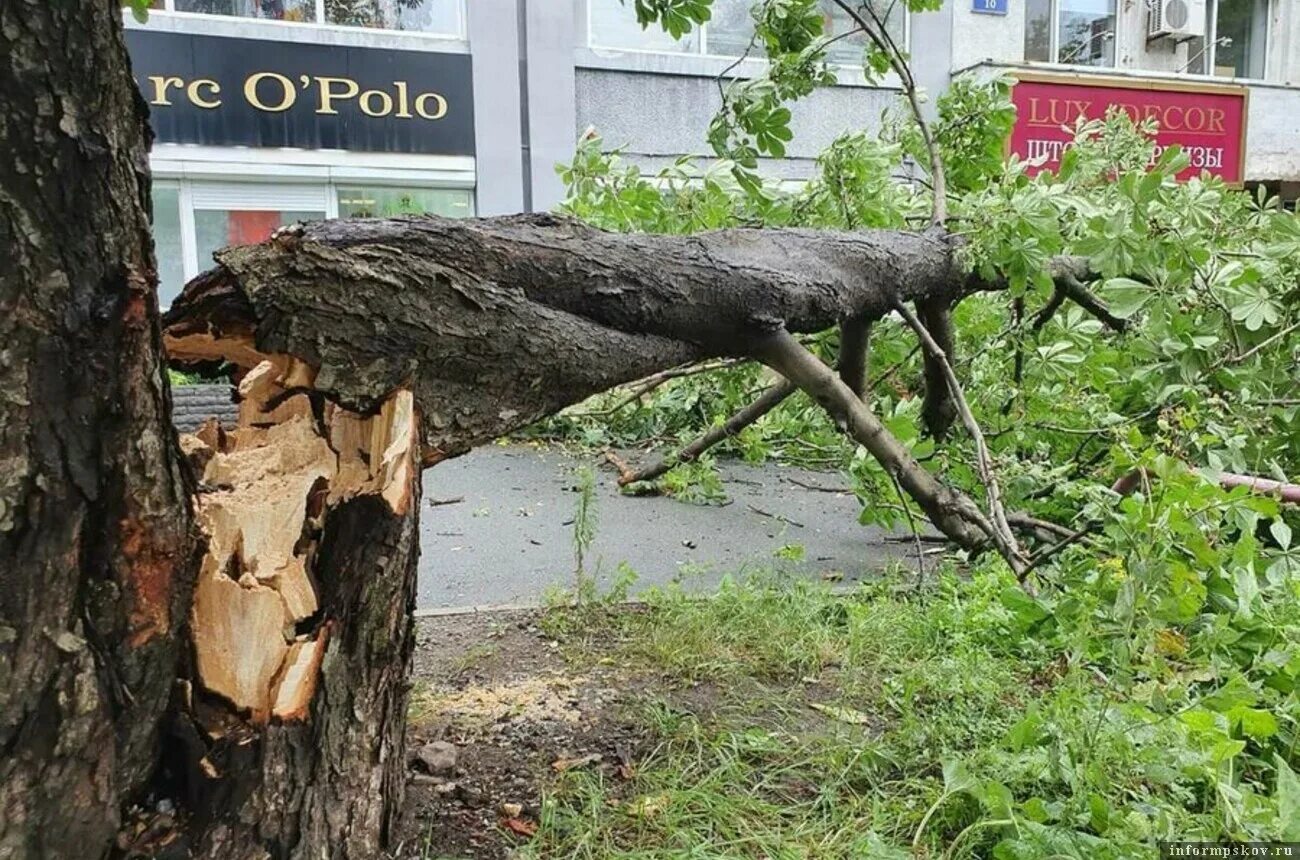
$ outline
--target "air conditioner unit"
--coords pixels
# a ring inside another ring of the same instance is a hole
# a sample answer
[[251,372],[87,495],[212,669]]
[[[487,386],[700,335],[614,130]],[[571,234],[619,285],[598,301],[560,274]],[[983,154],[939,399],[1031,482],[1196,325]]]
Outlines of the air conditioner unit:
[[1148,0],[1148,40],[1163,38],[1179,41],[1206,36],[1207,19],[1206,8],[1206,0]]

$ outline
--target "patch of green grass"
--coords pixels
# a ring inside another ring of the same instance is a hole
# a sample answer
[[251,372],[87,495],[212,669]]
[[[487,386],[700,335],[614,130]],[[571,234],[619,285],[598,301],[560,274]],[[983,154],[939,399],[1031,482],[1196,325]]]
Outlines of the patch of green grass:
[[653,593],[645,610],[590,613],[582,620],[586,635],[601,624],[614,651],[586,655],[658,674],[666,691],[645,701],[636,717],[653,740],[629,781],[592,771],[566,773],[544,803],[539,831],[520,856],[539,858],[889,858],[893,857],[1098,858],[1150,857],[1158,839],[1282,838],[1290,824],[1289,766],[1279,756],[1276,776],[1255,764],[1273,749],[1268,739],[1233,729],[1230,719],[1199,716],[1205,704],[1177,698],[1177,679],[1154,682],[1145,665],[1105,672],[1068,634],[1024,626],[1032,612],[1004,574],[985,571],[966,581],[946,573],[924,594],[893,576],[841,598],[819,585],[764,576],[725,582],[715,597],[700,600],[678,591]]

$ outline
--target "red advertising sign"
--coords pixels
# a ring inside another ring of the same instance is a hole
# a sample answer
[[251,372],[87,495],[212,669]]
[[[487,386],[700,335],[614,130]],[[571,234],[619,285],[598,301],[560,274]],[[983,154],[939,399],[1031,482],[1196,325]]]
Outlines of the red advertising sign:
[[1011,97],[1018,111],[1010,142],[1010,152],[1022,159],[1040,163],[1029,171],[1053,170],[1060,160],[1061,150],[1073,140],[1072,128],[1080,115],[1088,119],[1103,118],[1111,105],[1122,108],[1136,120],[1154,118],[1160,125],[1155,141],[1161,149],[1177,143],[1188,156],[1191,165],[1177,177],[1184,180],[1206,171],[1236,185],[1244,180],[1246,123],[1248,91],[1245,87],[1082,75],[1059,75],[1019,73]]

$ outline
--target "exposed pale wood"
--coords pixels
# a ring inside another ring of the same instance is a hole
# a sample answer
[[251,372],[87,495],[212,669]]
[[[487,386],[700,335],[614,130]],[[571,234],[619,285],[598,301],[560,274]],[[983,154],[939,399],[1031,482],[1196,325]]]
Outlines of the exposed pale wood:
[[228,337],[218,338],[208,333],[191,333],[182,335],[164,334],[165,350],[170,358],[189,362],[228,361],[239,367],[252,368],[261,363],[267,356],[257,350],[251,337]]
[[235,582],[209,557],[205,561],[196,590],[192,626],[197,668],[204,688],[230,701],[237,709],[250,711],[255,722],[263,722],[270,711],[272,683],[284,664],[289,648],[283,637],[285,618],[284,604],[278,592],[262,585]]
[[273,699],[272,716],[282,720],[301,720],[307,717],[310,703],[316,688],[320,665],[326,651],[329,633],[329,628],[325,626],[315,638],[296,641],[289,648]]
[[287,617],[290,622],[296,622],[311,617],[318,609],[317,592],[308,572],[305,559],[295,555],[268,577],[260,579],[263,583],[275,589],[280,595],[284,603]]

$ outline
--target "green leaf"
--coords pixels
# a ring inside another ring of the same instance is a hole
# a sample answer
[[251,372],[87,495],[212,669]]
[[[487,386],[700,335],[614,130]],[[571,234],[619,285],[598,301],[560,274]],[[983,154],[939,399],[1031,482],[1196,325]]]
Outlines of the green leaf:
[[1278,722],[1272,713],[1266,710],[1249,708],[1240,710],[1238,717],[1242,733],[1259,741],[1276,735],[1279,729]]
[[1102,288],[1111,313],[1122,319],[1129,319],[1139,312],[1155,296],[1152,288],[1145,284],[1126,277],[1117,277],[1106,280]]
[[979,786],[979,781],[968,771],[964,762],[960,760],[951,760],[943,763],[942,768],[945,794],[974,793]]
[[1275,755],[1275,764],[1277,771],[1277,785],[1275,795],[1277,806],[1277,823],[1275,835],[1279,839],[1285,841],[1300,841],[1300,779],[1281,756]]
[[1287,550],[1291,547],[1292,533],[1290,526],[1280,519],[1275,519],[1270,526],[1270,532],[1282,550]]

